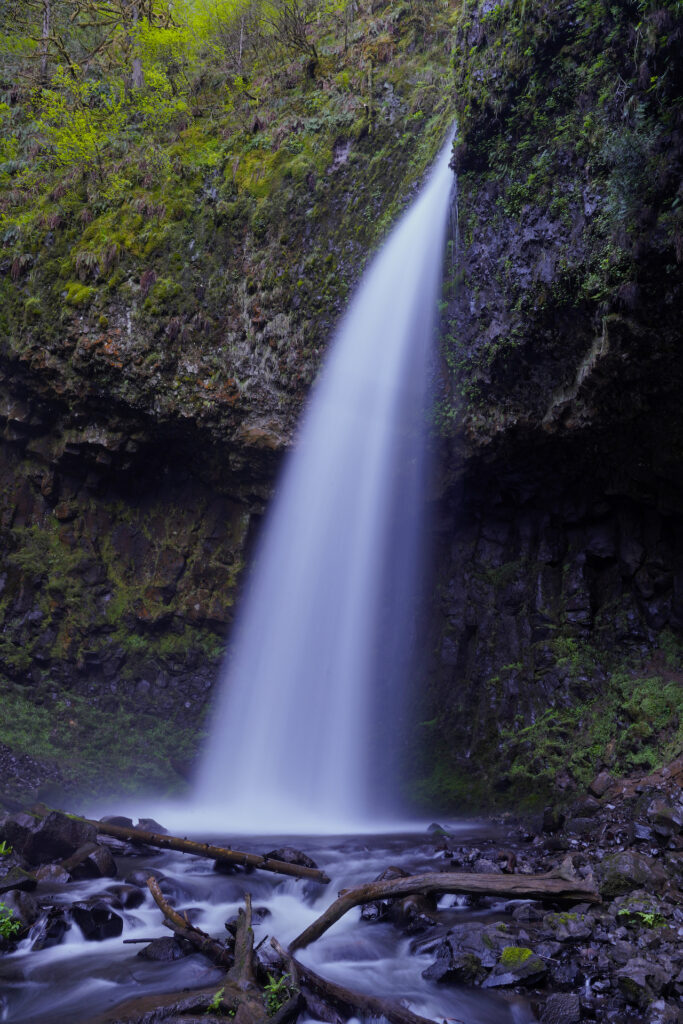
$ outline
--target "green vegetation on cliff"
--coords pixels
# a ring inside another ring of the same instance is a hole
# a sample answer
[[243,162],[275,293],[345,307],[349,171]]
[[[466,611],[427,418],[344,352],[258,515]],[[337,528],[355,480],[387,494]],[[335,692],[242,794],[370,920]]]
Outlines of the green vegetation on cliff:
[[[107,787],[113,774],[134,777],[136,744],[140,782],[179,782],[169,760],[173,745],[150,726],[152,714],[188,724],[180,744],[196,743],[254,530],[334,323],[365,263],[440,148],[453,120],[450,4],[410,0],[395,4],[348,0],[220,0],[132,5],[121,0],[23,0],[0,9],[3,37],[0,46],[0,369],[2,456],[0,615],[0,692],[8,712],[0,741],[58,765],[63,782]],[[99,720],[102,740],[99,763],[87,738]],[[69,755],[75,737],[84,752],[76,762]],[[126,744],[103,742],[125,728]]]

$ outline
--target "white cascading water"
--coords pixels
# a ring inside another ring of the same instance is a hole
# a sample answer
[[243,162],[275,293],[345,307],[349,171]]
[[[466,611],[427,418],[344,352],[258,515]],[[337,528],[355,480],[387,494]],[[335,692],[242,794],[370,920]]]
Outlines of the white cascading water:
[[[414,641],[414,599],[421,526],[426,381],[454,180],[449,164],[452,144],[448,141],[424,187],[367,270],[334,339],[267,519],[233,640],[195,794],[195,808],[213,808],[214,822],[228,823],[232,830],[343,831],[366,824],[373,807],[389,803],[387,760]],[[370,780],[380,780],[381,794]]]

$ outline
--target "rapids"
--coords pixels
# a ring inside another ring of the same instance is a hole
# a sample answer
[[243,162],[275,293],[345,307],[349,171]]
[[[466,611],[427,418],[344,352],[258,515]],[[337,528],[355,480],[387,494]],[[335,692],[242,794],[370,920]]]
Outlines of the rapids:
[[[62,904],[104,893],[109,884],[125,879],[127,873],[145,866],[164,873],[171,886],[171,900],[180,908],[195,908],[191,920],[207,932],[220,936],[226,920],[238,913],[246,890],[252,893],[254,907],[266,907],[270,913],[255,929],[256,944],[267,934],[286,945],[327,907],[339,890],[370,880],[391,864],[413,872],[428,871],[438,864],[433,838],[413,835],[318,837],[305,836],[213,837],[217,841],[263,853],[288,843],[306,851],[329,875],[332,883],[326,887],[258,872],[224,875],[213,871],[210,862],[173,853],[118,859],[121,879],[69,883],[55,896]],[[144,905],[132,911],[118,911],[126,919],[122,936],[98,942],[85,942],[74,923],[62,944],[46,950],[30,951],[31,938],[21,943],[16,952],[0,959],[0,1020],[9,1024],[82,1024],[95,1018],[117,1019],[105,1012],[121,1003],[152,994],[221,984],[223,973],[198,954],[168,964],[145,961],[136,955],[143,946],[123,944],[123,939],[169,936],[148,893]],[[390,923],[363,923],[356,908],[299,956],[326,978],[369,993],[406,1000],[414,1011],[437,1020],[465,1021],[469,1024],[530,1024],[536,1019],[524,1000],[425,981],[420,973],[435,960],[428,950],[420,950],[420,936],[406,937]],[[458,904],[440,912],[439,934],[454,924],[494,917],[494,909],[474,910]],[[458,841],[466,842],[469,834],[462,829]],[[481,832],[469,832],[474,841],[481,837]],[[441,906],[457,902],[447,896]]]

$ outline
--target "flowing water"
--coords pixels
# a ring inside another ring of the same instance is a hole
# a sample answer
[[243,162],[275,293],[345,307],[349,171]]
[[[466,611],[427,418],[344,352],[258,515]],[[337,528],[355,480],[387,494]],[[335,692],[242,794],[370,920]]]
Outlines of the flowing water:
[[[327,888],[258,873],[224,876],[204,861],[168,853],[119,864],[124,872],[148,863],[168,876],[175,906],[194,907],[193,922],[219,936],[225,920],[237,912],[246,890],[270,913],[255,930],[257,941],[267,933],[286,944],[325,909],[339,889],[369,881],[391,864],[413,871],[436,869],[434,845],[422,836],[349,834],[381,828],[377,810],[391,812],[391,749],[414,639],[414,597],[420,551],[420,510],[424,501],[423,437],[427,374],[453,184],[448,142],[427,183],[368,270],[335,339],[271,509],[235,634],[210,740],[192,804],[157,811],[177,831],[234,829],[253,837],[227,842],[262,853],[283,844],[282,837],[254,838],[254,832],[279,830],[312,855],[333,881]],[[146,963],[122,939],[165,935],[150,895],[139,909],[119,912],[125,917],[123,937],[87,943],[73,924],[61,946],[31,952],[31,937],[0,961],[0,1020],[20,1024],[80,1024],[133,997],[221,983],[222,973],[198,954],[170,964]],[[420,975],[434,958],[390,924],[361,924],[355,909],[300,956],[323,976],[374,995],[405,999],[414,1010],[428,1017],[479,1024],[528,1024],[535,1019],[526,1002],[429,982]],[[69,884],[54,895],[64,905],[106,891],[107,880]],[[441,930],[470,916],[492,913],[452,907],[443,911]],[[291,838],[291,832],[317,833],[317,837]]]
[[[304,849],[333,880],[325,887],[295,879],[284,879],[264,873],[225,875],[214,872],[209,861],[171,853],[118,859],[121,876],[145,866],[161,872],[167,878],[169,898],[181,909],[196,907],[191,920],[212,935],[224,934],[224,922],[238,913],[246,890],[252,892],[254,907],[265,907],[270,913],[255,929],[256,944],[268,934],[286,945],[322,912],[340,889],[369,881],[389,865],[398,865],[414,873],[439,867],[433,841],[420,835],[389,836],[299,837],[215,837],[216,841],[264,853],[288,842]],[[136,955],[141,946],[123,944],[123,939],[169,936],[161,924],[161,915],[148,893],[144,905],[132,911],[116,911],[126,918],[122,937],[87,943],[74,924],[61,945],[41,951],[30,952],[30,937],[11,955],[0,958],[0,1021],[16,1024],[83,1024],[124,1002],[140,996],[222,984],[223,971],[211,966],[199,953],[169,964],[150,963]],[[413,948],[418,938],[405,937],[391,924],[361,922],[356,908],[300,955],[301,959],[326,978],[370,994],[405,1000],[414,1011],[437,1020],[465,1021],[469,1024],[530,1024],[536,1019],[525,1001],[423,980],[420,973],[435,960],[433,954]],[[116,880],[69,883],[57,895],[63,904],[103,893]],[[440,911],[443,929],[466,920],[492,917],[493,909],[475,911],[462,906]],[[467,830],[460,831],[459,842],[468,842]]]
[[237,625],[194,801],[243,830],[266,827],[290,831],[348,829],[392,811],[394,766],[389,762],[412,652],[415,647],[413,620],[424,498],[424,434],[426,381],[453,189],[450,141],[441,153],[428,180],[367,271],[332,344],[271,509]]

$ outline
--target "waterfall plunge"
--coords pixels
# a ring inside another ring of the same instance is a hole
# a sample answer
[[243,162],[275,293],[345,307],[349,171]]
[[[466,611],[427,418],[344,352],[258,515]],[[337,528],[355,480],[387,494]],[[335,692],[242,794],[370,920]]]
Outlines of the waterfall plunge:
[[388,782],[391,745],[413,644],[414,599],[421,530],[426,379],[453,185],[448,141],[427,182],[367,270],[334,339],[267,518],[245,598],[234,630],[232,648],[199,777],[194,801],[210,812],[214,824],[242,831],[342,831],[367,824],[370,813],[386,812],[393,795]]

